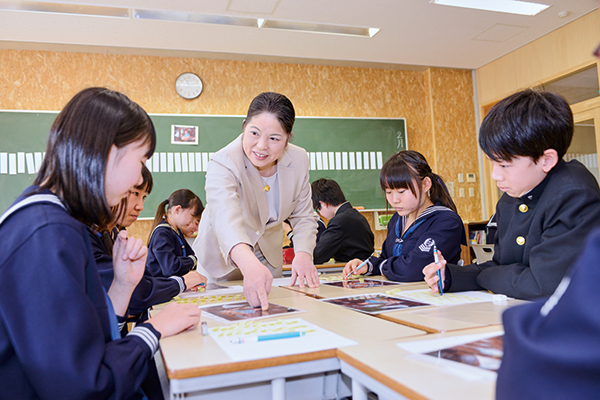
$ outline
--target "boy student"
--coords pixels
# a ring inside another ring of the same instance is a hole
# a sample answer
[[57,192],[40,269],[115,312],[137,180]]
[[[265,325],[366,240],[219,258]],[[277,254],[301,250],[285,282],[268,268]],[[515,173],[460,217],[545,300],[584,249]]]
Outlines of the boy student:
[[321,264],[333,257],[337,261],[346,262],[355,258],[366,259],[374,252],[374,235],[365,217],[352,207],[350,203],[346,201],[345,197],[338,183],[330,179],[318,179],[311,184],[313,206],[321,216],[328,219],[329,223],[318,239],[314,252],[314,264]]
[[557,287],[569,267],[580,253],[583,240],[594,227],[600,224],[600,190],[594,176],[578,161],[565,162],[562,158],[570,145],[573,134],[573,117],[569,105],[560,95],[528,89],[514,94],[498,102],[485,118],[480,129],[479,144],[493,164],[492,177],[503,194],[496,207],[497,230],[493,260],[481,264],[462,267],[449,264],[440,256],[440,264],[431,263],[422,270],[433,293],[437,291],[437,270],[441,269],[444,290],[455,291],[484,289],[521,299],[531,299],[550,295]]

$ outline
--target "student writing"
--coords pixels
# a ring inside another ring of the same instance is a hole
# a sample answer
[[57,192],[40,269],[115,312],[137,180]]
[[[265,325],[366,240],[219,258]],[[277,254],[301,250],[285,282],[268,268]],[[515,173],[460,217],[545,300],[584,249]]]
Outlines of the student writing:
[[131,294],[143,273],[147,251],[141,240],[128,238],[126,232],[119,233],[114,248],[114,281],[107,293],[103,289],[91,249],[88,230],[90,226],[107,227],[114,218],[111,211],[141,178],[141,167],[154,151],[156,140],[153,124],[145,111],[122,94],[103,88],[90,88],[78,93],[58,115],[50,130],[45,156],[33,186],[26,189],[4,215],[0,227],[0,238],[4,249],[0,254],[0,325],[0,385],[3,397],[25,399],[136,398],[160,338],[169,336],[198,324],[200,312],[196,306],[172,304],[147,322],[138,326],[124,338],[120,338],[117,316],[124,317]]
[[382,275],[391,280],[400,282],[423,281],[423,267],[434,260],[433,253],[434,244],[456,263],[460,260],[461,244],[466,244],[466,240],[463,223],[457,212],[453,201],[441,177],[433,173],[424,156],[417,152],[406,150],[393,155],[384,163],[380,175],[380,184],[388,202],[396,211],[388,224],[386,239],[383,244],[380,257],[371,256],[365,265],[356,271],[363,260],[357,259],[349,261],[342,272],[345,279],[350,273],[359,274]]
[[172,193],[169,198],[159,204],[153,224],[148,246],[148,252],[147,269],[152,276],[161,277],[182,276],[195,269],[197,265],[197,259],[193,250],[186,240],[185,236],[191,236],[197,229],[204,207],[201,200],[194,193],[187,189],[181,189]]
[[478,142],[493,164],[492,177],[503,194],[496,206],[497,227],[493,260],[480,264],[460,267],[440,256],[440,265],[430,264],[422,270],[433,292],[437,291],[437,269],[441,269],[444,290],[455,291],[484,289],[522,299],[530,299],[551,295],[579,253],[583,239],[600,221],[600,190],[594,176],[578,161],[565,162],[562,158],[570,145],[573,134],[573,115],[567,102],[557,94],[528,89],[509,96],[496,104],[482,122]]

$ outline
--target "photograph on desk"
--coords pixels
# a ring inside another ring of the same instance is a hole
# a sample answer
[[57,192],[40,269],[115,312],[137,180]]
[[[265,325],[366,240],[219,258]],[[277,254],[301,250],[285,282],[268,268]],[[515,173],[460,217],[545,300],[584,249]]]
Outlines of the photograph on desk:
[[409,352],[408,358],[434,364],[464,379],[472,381],[481,379],[496,380],[496,372],[500,366],[503,353],[503,330],[476,334],[436,338],[436,339],[397,343],[397,346]]
[[323,284],[327,285],[345,288],[350,289],[359,289],[375,287],[384,286],[390,286],[397,285],[397,283],[393,282],[368,279],[361,278],[361,279],[331,282],[326,282]]
[[367,294],[326,299],[320,300],[324,302],[337,305],[360,312],[370,314],[378,314],[384,312],[416,307],[430,306],[429,304],[390,296],[380,293],[375,293],[373,294]]
[[202,311],[203,315],[225,323],[253,320],[276,316],[282,316],[303,312],[305,311],[270,303],[268,310],[264,310],[250,306],[247,302],[239,302],[237,303],[211,305],[200,307]]

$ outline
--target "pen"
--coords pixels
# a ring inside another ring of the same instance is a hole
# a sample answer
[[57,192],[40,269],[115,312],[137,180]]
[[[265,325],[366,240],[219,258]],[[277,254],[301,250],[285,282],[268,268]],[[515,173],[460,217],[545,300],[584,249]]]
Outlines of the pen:
[[[441,297],[443,294],[443,286],[442,282],[440,268],[439,270],[438,268],[436,273],[438,278],[438,290]],[[436,246],[434,243],[433,247],[434,257],[434,261],[437,266],[439,263],[439,259]]]
[[248,343],[280,339],[299,337],[304,336],[306,333],[302,331],[297,331],[295,332],[289,332],[273,334],[261,335],[255,336],[241,337],[236,339],[232,339],[230,343]]
[[[360,268],[362,268],[368,261],[368,259],[367,259],[361,263],[356,269],[357,273]],[[353,273],[352,271],[346,275],[345,279],[347,279],[354,274]]]

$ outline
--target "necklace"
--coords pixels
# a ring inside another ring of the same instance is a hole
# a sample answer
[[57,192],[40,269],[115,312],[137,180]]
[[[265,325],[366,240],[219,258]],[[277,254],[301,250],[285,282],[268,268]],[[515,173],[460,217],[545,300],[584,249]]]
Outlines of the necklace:
[[264,190],[265,192],[269,192],[271,188],[269,184],[272,178],[276,177],[276,174],[266,178],[261,176],[264,186]]

